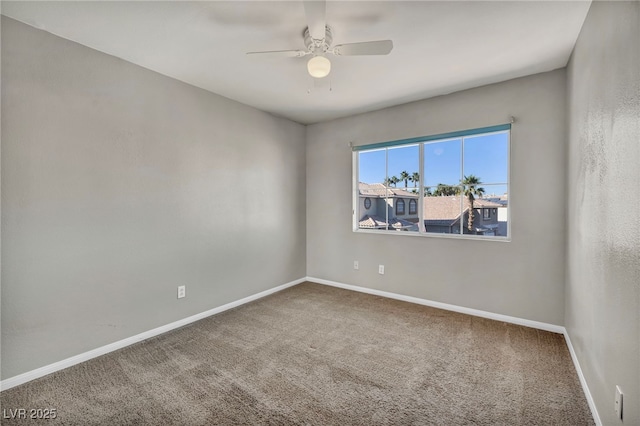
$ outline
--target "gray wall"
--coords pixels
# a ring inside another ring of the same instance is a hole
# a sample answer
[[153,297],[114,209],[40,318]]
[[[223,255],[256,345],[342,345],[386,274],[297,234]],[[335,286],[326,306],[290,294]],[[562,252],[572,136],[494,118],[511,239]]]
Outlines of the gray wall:
[[[640,2],[593,2],[568,67],[569,145],[568,199],[568,261],[566,285],[566,309],[565,324],[604,425],[640,425],[640,233],[638,223],[640,183]],[[614,418],[614,394],[616,385],[620,385],[625,395],[624,424]]]
[[[553,324],[562,324],[564,317],[565,226],[565,91],[566,75],[563,69],[391,108],[307,127],[307,276],[398,293]],[[386,141],[505,123],[511,114],[517,118],[512,133],[511,209],[512,239],[510,243],[396,235],[377,235],[352,232],[352,158],[348,142],[363,144]],[[539,209],[543,205],[546,211],[543,231],[540,226]],[[377,273],[377,264],[385,264],[385,276]],[[360,260],[359,271],[353,270],[353,260]],[[333,204],[330,211],[321,207]]]
[[[305,127],[188,85],[3,17],[2,29],[2,379],[7,378],[183,318],[305,276]],[[187,285],[187,298],[176,300],[176,287]]]

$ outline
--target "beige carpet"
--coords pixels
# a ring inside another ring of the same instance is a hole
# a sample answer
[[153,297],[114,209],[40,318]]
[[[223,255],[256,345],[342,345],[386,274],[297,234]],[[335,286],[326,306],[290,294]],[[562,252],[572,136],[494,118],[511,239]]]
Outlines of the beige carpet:
[[[2,408],[57,408],[57,419],[36,423],[75,425],[191,425],[240,424],[299,425],[593,425],[593,421],[562,335],[314,284],[304,283],[276,294],[1,393]],[[28,422],[3,419],[3,424],[24,424]]]

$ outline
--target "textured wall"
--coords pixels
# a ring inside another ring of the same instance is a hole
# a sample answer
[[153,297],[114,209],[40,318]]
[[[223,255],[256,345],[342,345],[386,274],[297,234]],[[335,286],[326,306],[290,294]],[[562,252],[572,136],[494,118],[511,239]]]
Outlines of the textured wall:
[[[398,293],[471,308],[555,324],[563,324],[565,253],[565,69],[541,74],[307,127],[307,271],[309,276]],[[352,233],[352,158],[348,143],[364,144],[506,123],[511,115],[518,117],[512,131],[511,160],[511,198],[512,242],[503,242]],[[377,273],[377,264],[386,265],[385,276]],[[353,260],[360,260],[360,270],[353,271]]]
[[[604,425],[640,425],[640,229],[639,225],[640,197],[640,2],[593,2],[568,67],[569,144],[568,199],[568,262],[566,286],[566,326],[593,396]],[[613,407],[615,385],[620,385],[625,395],[624,424],[615,419]]]
[[[2,31],[2,379],[72,356],[305,276],[305,127],[267,114],[3,17]],[[187,285],[187,298],[176,300],[176,286]]]

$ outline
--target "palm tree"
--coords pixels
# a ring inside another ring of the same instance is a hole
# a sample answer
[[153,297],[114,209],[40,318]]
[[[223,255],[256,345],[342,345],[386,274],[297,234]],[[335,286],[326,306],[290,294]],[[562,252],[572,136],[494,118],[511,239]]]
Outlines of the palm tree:
[[418,172],[413,172],[413,173],[410,178],[410,179],[414,184],[414,188],[416,188],[420,180],[420,176]]
[[467,198],[469,203],[469,212],[467,228],[468,228],[469,232],[473,232],[473,223],[475,218],[474,207],[474,201],[476,195],[481,197],[485,191],[483,187],[478,187],[481,183],[479,178],[471,174],[470,176],[465,176],[461,183],[464,194]]
[[400,173],[400,181],[404,181],[405,189],[408,187],[408,182],[410,178],[411,180],[411,175],[405,170]]
[[445,185],[446,184],[439,183],[433,193],[434,196],[450,196],[455,195],[459,192],[459,188]]
[[385,178],[384,183],[385,186],[392,186],[390,185],[396,186],[397,183],[401,181],[400,180],[399,178],[395,176],[393,176]]

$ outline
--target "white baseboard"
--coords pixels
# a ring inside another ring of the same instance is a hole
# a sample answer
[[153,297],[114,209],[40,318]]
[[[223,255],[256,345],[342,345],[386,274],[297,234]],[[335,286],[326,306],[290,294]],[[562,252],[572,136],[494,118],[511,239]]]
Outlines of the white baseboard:
[[469,308],[394,293],[352,285],[307,276],[306,281],[345,289],[389,298],[461,313],[529,327],[562,334],[566,342],[583,390],[596,425],[597,426],[602,426],[596,406],[589,389],[567,331],[564,326],[557,325],[535,321]]
[[441,309],[490,319],[529,327],[557,333],[564,334],[565,330],[562,326],[530,320],[485,311],[453,305],[410,296],[362,287],[311,277],[307,277],[308,281],[312,282],[350,290],[365,293],[432,307]]
[[593,398],[588,387],[587,383],[581,368],[576,354],[567,331],[566,328],[563,333],[574,365],[577,373],[586,398],[594,420],[596,426],[603,426]]
[[125,347],[133,344],[167,332],[205,318],[267,296],[306,281],[306,277],[275,287],[241,299],[171,323],[89,351],[16,376],[0,381],[0,392],[60,370]]

